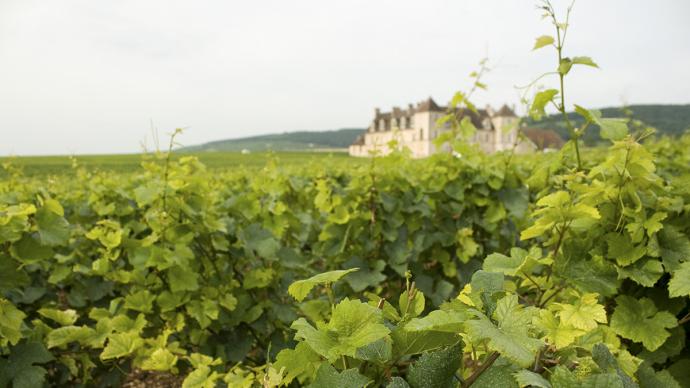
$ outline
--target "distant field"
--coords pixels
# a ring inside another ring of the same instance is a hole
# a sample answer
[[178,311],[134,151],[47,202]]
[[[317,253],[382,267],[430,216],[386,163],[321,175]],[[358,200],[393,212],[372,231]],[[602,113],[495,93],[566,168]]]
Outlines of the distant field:
[[[347,153],[337,152],[258,152],[247,154],[242,154],[238,152],[202,152],[190,154],[197,156],[201,162],[211,169],[218,169],[242,167],[263,167],[270,158],[276,158],[280,165],[293,165],[306,164],[311,162],[326,163],[363,163],[362,159],[348,157]],[[25,176],[62,174],[70,171],[72,162],[68,156],[32,156],[28,157],[0,157],[0,164],[9,161],[14,165],[21,167]],[[142,154],[123,154],[121,155],[88,155],[76,156],[78,163],[82,166],[95,170],[125,172],[133,172],[141,168]],[[0,177],[5,176],[7,172],[0,167]],[[173,158],[191,155],[174,153]]]

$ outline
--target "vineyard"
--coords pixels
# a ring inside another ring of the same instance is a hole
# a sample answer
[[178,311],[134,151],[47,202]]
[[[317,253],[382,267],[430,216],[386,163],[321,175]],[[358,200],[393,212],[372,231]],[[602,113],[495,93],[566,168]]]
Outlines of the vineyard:
[[[404,150],[358,163],[282,165],[278,156],[256,169],[210,170],[194,156],[171,157],[170,151],[144,155],[138,170],[118,172],[89,170],[76,161],[65,174],[25,175],[13,162],[4,163],[5,174],[0,183],[0,387],[82,386],[311,387],[690,387],[690,351],[687,346],[690,304],[690,133],[677,138],[655,137],[644,123],[624,118],[601,118],[600,113],[577,106],[583,125],[571,128],[571,140],[558,152],[517,155],[507,151],[488,156],[464,141],[473,129],[470,120],[448,114],[455,130],[438,141],[451,143],[454,153],[440,153],[424,160],[412,160]],[[553,46],[558,54],[560,89],[536,90],[527,107],[533,119],[539,119],[550,102],[565,114],[566,105],[563,81],[572,68],[597,65],[588,57],[566,57],[561,54],[567,26],[553,18],[556,35],[537,38],[535,50]],[[578,139],[592,125],[610,145],[606,148],[584,148]],[[457,93],[452,105],[472,109],[470,94]],[[484,87],[475,72],[475,89]]]

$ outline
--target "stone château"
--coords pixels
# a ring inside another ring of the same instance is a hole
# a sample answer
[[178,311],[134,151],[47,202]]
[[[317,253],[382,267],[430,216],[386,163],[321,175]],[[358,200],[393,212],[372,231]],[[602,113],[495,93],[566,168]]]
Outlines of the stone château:
[[[382,112],[376,107],[374,117],[365,133],[359,136],[349,148],[349,154],[353,156],[370,156],[375,150],[380,156],[392,152],[388,144],[391,140],[397,140],[397,148],[407,147],[414,158],[423,158],[441,150],[437,149],[433,142],[439,135],[451,129],[449,122],[438,127],[437,120],[446,115],[448,111],[446,107],[440,106],[430,97],[414,106],[410,103],[406,109],[395,107],[389,112]],[[511,148],[515,145],[518,134],[517,128],[518,118],[512,109],[504,105],[496,111],[489,106],[484,109],[478,109],[476,113],[468,109],[456,110],[456,115],[461,118],[468,115],[477,130],[470,141],[477,144],[487,153],[491,153]],[[517,152],[527,152],[533,150],[534,145],[528,140],[518,142]]]

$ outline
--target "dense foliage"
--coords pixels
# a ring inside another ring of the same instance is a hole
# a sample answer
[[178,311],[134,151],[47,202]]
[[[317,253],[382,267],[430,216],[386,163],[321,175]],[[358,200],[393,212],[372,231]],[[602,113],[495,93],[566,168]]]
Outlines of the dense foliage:
[[524,156],[467,154],[463,159],[444,154],[425,161],[410,161],[400,154],[375,160],[371,166],[347,169],[316,166],[282,168],[273,162],[259,172],[210,173],[193,157],[166,162],[165,155],[144,161],[141,174],[91,173],[77,166],[72,175],[45,180],[14,175],[1,185],[0,234],[1,342],[0,383],[32,387],[36,382],[118,384],[132,368],[181,373],[191,387],[194,381],[266,381],[356,385],[362,382],[420,385],[432,377],[442,386],[456,378],[465,381],[484,366],[489,366],[473,383],[547,381],[556,386],[597,380],[654,386],[656,380],[687,382],[688,353],[685,348],[690,272],[690,155],[690,136],[641,145],[631,135],[615,141],[607,152],[584,152],[585,171],[574,170],[567,152]]
[[[563,116],[572,139],[558,153],[515,155],[509,150],[488,157],[464,141],[475,130],[468,119],[448,114],[453,130],[437,140],[449,143],[452,151],[421,161],[411,161],[405,151],[352,166],[315,164],[287,167],[272,159],[262,170],[210,171],[192,155],[174,159],[168,152],[145,156],[139,171],[128,173],[94,172],[77,165],[61,176],[29,177],[9,163],[0,186],[0,387],[71,386],[117,386],[143,375],[188,387],[310,386],[315,387],[690,387],[690,352],[686,346],[690,288],[690,133],[678,139],[650,140],[651,130],[640,122],[622,118],[603,118],[599,112],[575,106],[582,120],[577,126],[566,117],[563,81],[575,65],[597,66],[589,57],[564,57],[563,44],[568,24],[558,22],[548,1],[542,8],[553,21],[557,36],[539,36],[534,49],[552,46],[557,52],[560,89],[537,89],[528,110],[535,119],[544,116],[546,104],[553,103]],[[581,139],[588,127],[596,127],[609,144],[605,149],[582,149]],[[457,93],[451,105],[471,109],[470,94]],[[483,88],[481,72],[473,73],[474,90]]]

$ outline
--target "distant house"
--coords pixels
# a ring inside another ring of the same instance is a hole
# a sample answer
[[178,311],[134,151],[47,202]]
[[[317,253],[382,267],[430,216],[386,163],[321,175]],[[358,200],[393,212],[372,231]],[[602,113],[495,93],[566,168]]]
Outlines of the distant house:
[[[370,156],[374,150],[383,155],[392,152],[387,143],[393,140],[397,140],[397,148],[406,147],[410,149],[413,157],[420,158],[426,157],[436,152],[449,150],[447,145],[438,150],[432,142],[442,133],[451,130],[450,122],[440,126],[435,125],[439,119],[447,114],[447,108],[439,105],[430,97],[414,106],[410,103],[406,109],[395,107],[389,112],[382,112],[377,107],[373,118],[366,132],[358,137],[349,148],[350,155],[359,157]],[[467,109],[458,110],[454,113],[461,118],[468,116],[477,129],[475,135],[469,140],[479,145],[485,152],[490,153],[512,148],[516,141],[518,118],[510,107],[505,105],[497,111],[488,106],[484,109],[479,109],[476,113]],[[517,148],[517,152],[531,152],[536,147],[529,141],[520,141]]]

